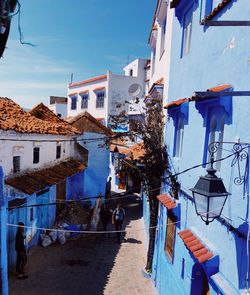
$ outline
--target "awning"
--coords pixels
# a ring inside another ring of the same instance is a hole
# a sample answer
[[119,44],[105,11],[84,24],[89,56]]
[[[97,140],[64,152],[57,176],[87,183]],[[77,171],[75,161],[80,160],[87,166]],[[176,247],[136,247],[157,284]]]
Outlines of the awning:
[[169,195],[165,194],[160,194],[162,195],[158,195],[157,198],[168,210],[170,210],[174,209],[177,205],[174,201]]
[[51,167],[46,168],[39,170],[34,170],[18,176],[10,178],[5,179],[5,183],[25,193],[30,195],[34,193],[42,190],[49,186],[56,184],[64,180],[68,177],[72,176],[82,171],[86,168],[82,161],[71,159],[67,160],[69,161],[65,161]]
[[184,103],[188,101],[188,99],[186,98],[183,98],[173,101],[170,102],[163,107],[166,109],[179,106]]
[[79,94],[80,95],[88,94],[89,92],[89,90],[83,90],[85,91],[80,91]]
[[214,255],[205,245],[200,238],[197,237],[192,231],[187,229],[180,232],[178,234],[183,241],[185,245],[189,250],[193,256],[197,259],[199,263],[203,263],[212,258]]
[[106,88],[104,87],[98,87],[93,90],[93,91],[97,92],[98,91],[105,91]]
[[205,91],[195,91],[194,95],[187,99],[190,101],[196,101],[206,99],[215,98],[217,92],[219,96],[219,93],[233,88],[234,87],[230,84],[222,84],[220,85],[219,85],[209,88]]

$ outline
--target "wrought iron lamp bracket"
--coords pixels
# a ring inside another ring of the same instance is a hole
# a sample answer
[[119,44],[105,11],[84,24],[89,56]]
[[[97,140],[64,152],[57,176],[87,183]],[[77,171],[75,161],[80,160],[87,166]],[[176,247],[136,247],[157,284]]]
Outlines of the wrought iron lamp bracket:
[[[243,164],[248,165],[249,159],[248,149],[250,148],[250,143],[246,143],[226,142],[221,142],[217,141],[210,143],[208,149],[210,156],[210,161],[212,170],[214,162],[217,162],[222,161],[232,156],[233,158],[231,162],[231,167],[237,167],[238,173],[236,177],[234,179],[234,183],[237,185],[241,185],[245,182],[246,178],[247,171],[246,167],[244,170],[245,170],[242,174],[242,169],[241,167]],[[220,150],[226,150],[229,154],[228,156],[220,158],[215,160],[215,154]],[[224,149],[223,146],[228,145],[226,144],[233,146],[229,149]]]

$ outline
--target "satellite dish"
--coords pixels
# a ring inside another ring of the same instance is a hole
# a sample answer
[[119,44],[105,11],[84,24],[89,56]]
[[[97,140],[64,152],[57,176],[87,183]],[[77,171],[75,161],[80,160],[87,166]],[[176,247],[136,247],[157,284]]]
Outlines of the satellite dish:
[[129,87],[128,92],[131,96],[135,97],[139,95],[141,92],[141,86],[139,84],[135,83],[133,84]]

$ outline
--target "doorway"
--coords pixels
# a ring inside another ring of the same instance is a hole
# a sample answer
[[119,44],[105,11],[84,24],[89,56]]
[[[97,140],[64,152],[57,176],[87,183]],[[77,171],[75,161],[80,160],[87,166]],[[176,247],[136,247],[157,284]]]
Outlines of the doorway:
[[200,264],[198,263],[197,263],[193,266],[192,273],[191,290],[190,295],[210,295],[210,291],[208,281],[207,276],[204,270]]

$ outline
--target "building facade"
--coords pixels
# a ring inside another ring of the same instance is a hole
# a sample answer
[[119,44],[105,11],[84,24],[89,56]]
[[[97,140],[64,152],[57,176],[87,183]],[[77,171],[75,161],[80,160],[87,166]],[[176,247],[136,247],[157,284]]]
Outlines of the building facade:
[[[162,194],[158,197],[160,204],[157,235],[155,245],[153,272],[152,276],[159,294],[190,294],[194,295],[211,294],[249,294],[249,271],[250,267],[249,250],[249,175],[248,154],[241,158],[234,152],[242,148],[249,152],[250,135],[246,126],[250,126],[249,115],[249,38],[250,28],[240,21],[248,20],[250,9],[248,1],[190,1],[170,1],[168,9],[173,12],[170,60],[169,80],[167,93],[163,95],[166,114],[165,142],[173,174],[181,173],[178,177],[180,188],[178,201],[171,196],[171,184],[167,182],[162,186]],[[227,191],[231,194],[223,205],[218,203],[212,210],[215,217],[221,209],[222,214],[207,225],[197,214],[196,210],[199,204],[195,203],[190,188],[194,187],[200,175],[205,175],[211,161],[209,146],[215,147],[214,154],[216,175],[222,178]],[[145,201],[144,210],[147,221],[149,212]],[[235,185],[239,181],[243,185]]]
[[33,246],[38,244],[41,231],[39,228],[49,228],[54,222],[57,215],[66,204],[68,200],[83,196],[84,192],[84,171],[86,167],[86,157],[83,157],[81,152],[75,146],[77,143],[77,137],[81,134],[78,130],[57,116],[43,104],[39,104],[29,112],[25,112],[21,107],[11,100],[6,98],[0,98],[0,105],[1,109],[0,120],[1,164],[5,177],[5,183],[4,192],[8,212],[7,217],[8,227],[7,232],[8,262],[10,266],[14,266],[16,258],[15,243],[16,225],[21,221],[28,227],[26,233],[26,244],[28,249]]
[[[110,70],[104,75],[91,78],[83,81],[70,83],[68,87],[68,104],[67,109],[69,118],[75,116],[81,112],[86,111],[99,120],[107,126],[111,126],[110,116],[116,116],[124,111],[132,116],[140,114],[144,111],[142,107],[143,103],[145,82],[145,70],[146,60],[142,59],[138,59],[128,64],[124,69],[125,75],[114,74]],[[139,103],[134,104],[136,107],[131,108],[132,102],[137,101]]]

